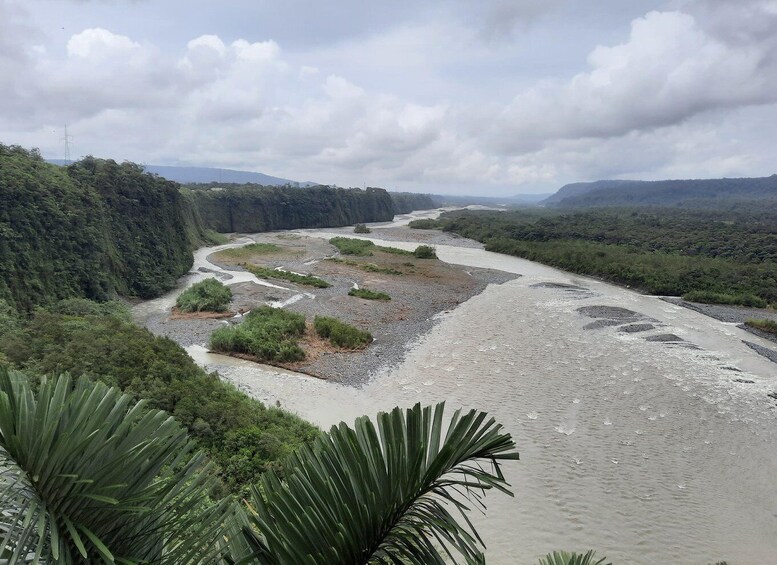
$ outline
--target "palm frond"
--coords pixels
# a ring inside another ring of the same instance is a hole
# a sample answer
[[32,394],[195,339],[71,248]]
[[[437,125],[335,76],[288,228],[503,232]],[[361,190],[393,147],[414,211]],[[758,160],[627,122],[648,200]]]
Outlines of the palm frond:
[[612,563],[606,562],[606,558],[601,558],[596,561],[595,553],[592,549],[585,553],[578,553],[562,551],[556,551],[549,554],[540,560],[539,565],[612,565]]
[[366,416],[357,420],[353,429],[342,423],[317,440],[312,449],[304,449],[291,456],[285,467],[284,483],[272,472],[264,474],[249,503],[249,525],[244,532],[254,551],[252,558],[264,563],[288,564],[441,563],[462,558],[468,563],[483,563],[482,542],[467,516],[472,507],[484,510],[483,496],[487,490],[495,489],[513,496],[500,468],[500,461],[518,459],[513,440],[494,420],[481,411],[456,412],[444,428],[444,403],[433,408],[417,405],[411,409],[378,414],[376,427]]
[[36,396],[24,375],[0,369],[0,548],[0,556],[12,563],[135,563],[152,561],[156,563],[196,563],[220,552],[220,532],[234,511],[229,501],[212,503],[207,498],[216,478],[204,455],[195,451],[184,430],[165,412],[147,409],[142,402],[134,403],[117,389],[83,380],[73,383],[68,376],[43,380]]

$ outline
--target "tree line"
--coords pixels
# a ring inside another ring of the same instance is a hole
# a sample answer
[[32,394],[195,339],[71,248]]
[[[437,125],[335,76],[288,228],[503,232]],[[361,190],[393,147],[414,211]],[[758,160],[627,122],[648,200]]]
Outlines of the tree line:
[[446,214],[440,222],[412,225],[429,228],[438,227],[485,243],[488,250],[519,256],[578,273],[596,276],[654,294],[702,298],[707,301],[752,305],[777,304],[777,213],[767,209],[729,212],[670,208],[607,208],[568,212],[538,209],[506,212],[457,212]]
[[194,184],[186,185],[186,192],[192,199],[205,226],[219,232],[245,232],[250,233],[283,229],[336,227],[359,223],[391,221],[396,213],[406,213],[415,209],[427,209],[437,207],[429,195],[402,193],[392,193],[380,188],[369,187],[365,189],[322,186],[299,188],[287,186],[266,186],[255,184],[219,184],[210,183],[202,185]]

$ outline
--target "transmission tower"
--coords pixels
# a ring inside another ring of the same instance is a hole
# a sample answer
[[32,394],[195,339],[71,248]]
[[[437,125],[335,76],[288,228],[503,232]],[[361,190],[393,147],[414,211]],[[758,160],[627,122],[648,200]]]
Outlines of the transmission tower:
[[65,157],[65,161],[67,165],[71,164],[70,145],[73,136],[68,134],[67,130],[67,126],[65,123],[64,130],[64,137],[60,140],[64,141]]

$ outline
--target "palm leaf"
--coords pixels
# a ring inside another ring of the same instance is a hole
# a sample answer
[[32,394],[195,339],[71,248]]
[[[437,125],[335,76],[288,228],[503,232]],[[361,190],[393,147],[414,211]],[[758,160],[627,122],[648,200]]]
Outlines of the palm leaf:
[[518,459],[513,440],[494,420],[481,412],[455,413],[445,429],[443,423],[444,404],[435,407],[399,409],[377,415],[377,428],[366,416],[357,420],[353,429],[342,423],[317,440],[312,449],[304,448],[293,455],[285,466],[285,483],[272,472],[264,474],[249,503],[249,526],[243,529],[247,540],[253,548],[251,559],[276,564],[442,563],[460,558],[469,563],[483,562],[482,543],[466,514],[472,507],[484,510],[483,495],[492,488],[512,495],[500,468],[500,461]]
[[24,375],[0,370],[0,557],[14,563],[132,563],[152,561],[156,563],[196,563],[220,553],[220,530],[234,512],[229,502],[211,503],[206,495],[214,487],[215,475],[201,453],[195,453],[184,429],[163,411],[150,410],[113,388],[83,380],[73,383],[67,375],[51,380],[44,379],[36,396]]
[[562,551],[556,551],[541,559],[538,565],[613,565],[610,563],[605,563],[606,558],[601,558],[596,560],[594,550],[590,550],[586,553],[573,553]]

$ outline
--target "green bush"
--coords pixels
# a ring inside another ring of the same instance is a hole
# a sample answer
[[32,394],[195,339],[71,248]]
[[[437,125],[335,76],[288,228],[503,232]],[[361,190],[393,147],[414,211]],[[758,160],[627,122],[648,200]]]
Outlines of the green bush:
[[372,300],[379,300],[388,301],[392,298],[387,294],[383,292],[372,291],[372,290],[361,288],[353,288],[349,290],[349,296],[353,296],[365,299]]
[[364,224],[363,223],[359,223],[354,226],[354,233],[371,233],[371,229]]
[[310,275],[300,275],[286,271],[281,271],[263,267],[242,263],[241,265],[247,270],[259,278],[271,278],[285,280],[298,284],[320,288],[326,288],[331,286],[329,283],[317,277]]
[[184,291],[176,300],[176,305],[181,312],[199,312],[204,311],[217,312],[221,312],[226,310],[232,298],[232,291],[217,279],[206,279],[193,285]]
[[774,320],[768,319],[747,319],[745,323],[749,326],[756,328],[769,333],[777,334],[777,324]]
[[380,246],[376,246],[376,249],[382,252],[398,255],[411,256],[413,255],[413,252],[393,247]]
[[317,333],[322,338],[327,339],[335,346],[345,349],[361,349],[367,346],[373,339],[371,333],[359,329],[334,318],[322,316],[316,316],[314,320],[314,326]]
[[329,243],[335,246],[343,255],[364,256],[372,256],[375,245],[372,241],[352,238],[336,237],[329,240]]
[[434,229],[441,229],[445,223],[441,221],[434,219],[421,219],[417,220],[412,220],[407,226],[413,229],[423,229],[427,230]]
[[414,257],[421,259],[436,259],[437,257],[434,247],[426,245],[419,245],[413,253]]
[[299,361],[305,358],[305,354],[296,341],[305,333],[305,319],[303,315],[285,310],[264,306],[250,312],[240,324],[217,329],[211,335],[210,346],[213,350],[226,353],[238,353],[252,355],[261,361],[282,363]]

